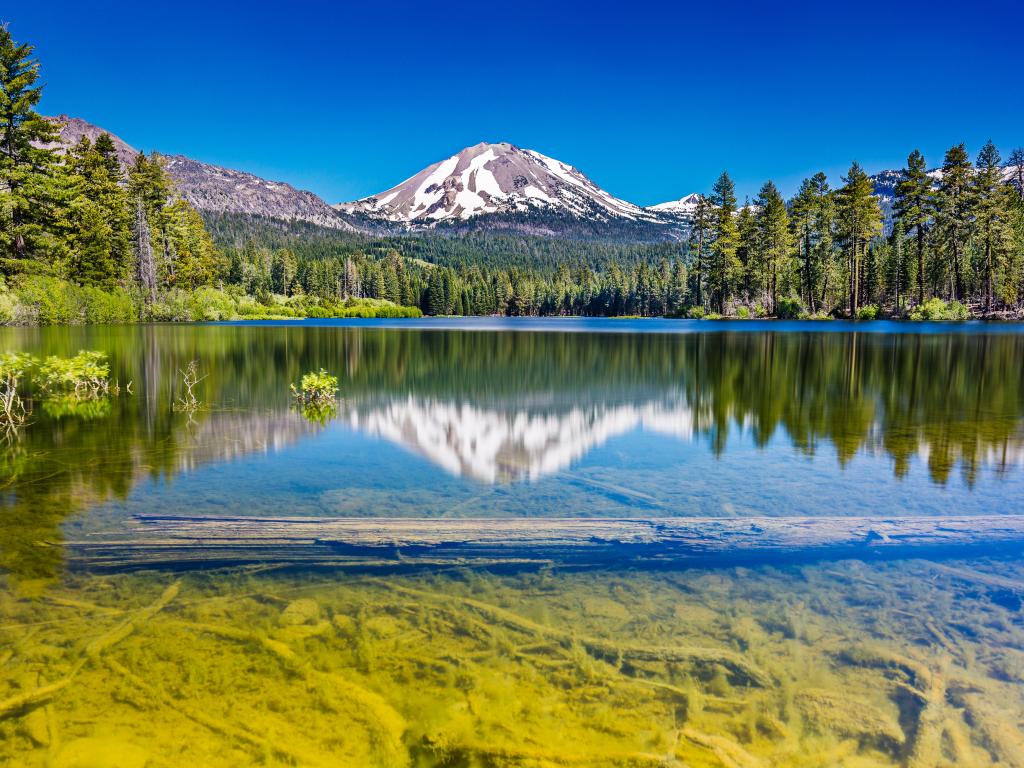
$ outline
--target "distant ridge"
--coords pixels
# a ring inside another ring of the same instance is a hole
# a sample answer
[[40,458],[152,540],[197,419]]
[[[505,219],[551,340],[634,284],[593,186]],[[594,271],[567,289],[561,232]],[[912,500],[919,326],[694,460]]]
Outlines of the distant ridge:
[[[289,221],[300,221],[331,229],[355,231],[356,227],[314,193],[298,189],[284,182],[269,181],[249,173],[220,167],[179,155],[165,155],[168,170],[183,198],[201,212],[237,214]],[[79,118],[62,115],[48,119],[59,127],[58,149],[65,149],[74,145],[84,136],[94,141],[101,133],[110,133],[114,140],[119,161],[126,168],[133,163],[138,151],[114,134]]]

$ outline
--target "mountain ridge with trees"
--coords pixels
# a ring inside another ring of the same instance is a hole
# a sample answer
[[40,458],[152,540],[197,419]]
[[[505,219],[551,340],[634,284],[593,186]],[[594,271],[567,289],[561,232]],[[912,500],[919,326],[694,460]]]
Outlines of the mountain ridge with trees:
[[[204,197],[172,174],[175,166],[197,161],[136,153],[126,169],[131,147],[83,120],[43,118],[34,110],[42,93],[32,47],[14,42],[5,26],[0,35],[0,266],[6,290],[0,292],[0,318],[8,322],[124,322],[141,319],[220,319],[242,316],[327,316],[353,309],[353,302],[373,301],[372,307],[409,306],[429,314],[847,317],[862,319],[885,316],[925,319],[1020,316],[1024,291],[1024,151],[1015,149],[1006,165],[990,141],[973,162],[963,144],[950,148],[939,170],[929,171],[919,151],[910,154],[906,169],[886,174],[888,200],[856,161],[835,190],[822,172],[806,179],[789,202],[769,180],[753,201],[738,202],[731,177],[723,172],[708,195],[688,196],[688,208],[674,215],[676,236],[658,241],[630,240],[586,228],[587,199],[576,199],[579,210],[566,218],[576,229],[526,229],[482,205],[483,216],[455,217],[428,232],[362,228],[347,221],[325,225],[314,195],[285,186],[311,206],[309,217],[260,216],[260,208],[235,203],[226,191],[235,182],[263,187],[272,200],[276,183],[209,165],[199,175],[238,174]],[[486,204],[486,181],[470,157],[461,178]],[[561,176],[576,169],[518,149]],[[620,203],[611,198],[604,218],[613,220]],[[632,224],[650,225],[647,214],[636,215]],[[582,174],[573,184],[591,194]],[[78,138],[59,135],[70,124]],[[535,210],[512,212],[529,220]],[[497,229],[479,225],[504,221]]]

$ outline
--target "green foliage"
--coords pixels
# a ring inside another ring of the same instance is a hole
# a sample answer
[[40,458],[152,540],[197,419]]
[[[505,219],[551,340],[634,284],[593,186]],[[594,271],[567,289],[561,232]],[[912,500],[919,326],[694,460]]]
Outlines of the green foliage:
[[860,307],[857,312],[856,319],[859,320],[871,321],[877,319],[879,315],[879,307],[875,304],[869,304]]
[[305,405],[315,405],[334,404],[337,392],[339,381],[337,377],[328,373],[325,369],[321,368],[318,372],[311,372],[304,374],[298,386],[294,384],[290,385],[293,397],[299,402]]
[[938,298],[932,298],[915,307],[909,314],[909,319],[913,321],[959,321],[968,320],[970,313],[966,306],[957,301],[946,302]]
[[804,316],[804,309],[799,299],[794,297],[780,297],[777,302],[775,315],[780,319],[797,319]]
[[33,355],[26,353],[10,352],[0,353],[0,379],[4,379],[10,381],[17,381],[24,377],[26,373],[39,363]]
[[704,307],[700,306],[696,306],[690,308],[687,313],[687,317],[690,319],[703,319],[706,314]]
[[108,417],[112,409],[112,400],[108,397],[82,397],[73,393],[52,396],[45,399],[42,404],[43,412],[52,419],[61,419],[70,417],[82,420],[94,420]]
[[110,369],[103,352],[82,350],[73,358],[63,358],[55,356],[49,356],[38,366],[39,384],[46,392],[54,394],[73,394],[81,396],[97,396],[108,392]]

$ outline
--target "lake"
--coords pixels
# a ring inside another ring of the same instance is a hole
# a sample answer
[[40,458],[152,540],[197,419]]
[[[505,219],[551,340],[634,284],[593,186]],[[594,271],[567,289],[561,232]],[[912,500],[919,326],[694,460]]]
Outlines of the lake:
[[[328,765],[381,766],[1024,766],[1024,577],[1020,541],[1006,533],[1024,511],[1024,327],[1016,325],[472,319],[0,329],[0,350],[68,356],[83,348],[105,351],[120,394],[80,404],[29,393],[30,421],[0,447],[0,763],[25,766]],[[840,526],[877,518],[863,546],[763,549],[660,549],[654,557],[644,533],[630,549],[605,548],[604,535],[625,520],[665,527],[682,518],[697,531],[740,530],[745,540],[822,520]],[[288,386],[321,367],[340,378],[337,407],[297,407]],[[978,520],[974,546],[901,547],[901,527],[919,522],[948,538],[954,516],[961,533]],[[198,407],[184,409],[181,371],[196,360]],[[581,533],[572,548],[549,532],[569,517]],[[423,537],[456,537],[449,550],[428,545]]]

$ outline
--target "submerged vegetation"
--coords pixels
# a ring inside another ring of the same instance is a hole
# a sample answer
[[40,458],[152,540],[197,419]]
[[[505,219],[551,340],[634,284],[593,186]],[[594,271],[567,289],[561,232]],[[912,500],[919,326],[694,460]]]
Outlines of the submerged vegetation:
[[[586,766],[632,768],[679,765],[730,768],[857,766],[864,768],[984,768],[1021,764],[1024,742],[1015,723],[1024,706],[1024,668],[1016,648],[1024,639],[1018,613],[1024,576],[1014,562],[936,562],[918,561],[650,572],[609,570],[575,574],[543,569],[501,575],[470,569],[402,576],[231,569],[180,577],[159,574],[77,575],[34,596],[0,593],[0,759],[24,765],[144,765],[170,759],[212,766],[273,764],[449,767]],[[133,755],[134,763],[103,762],[100,755]]]

